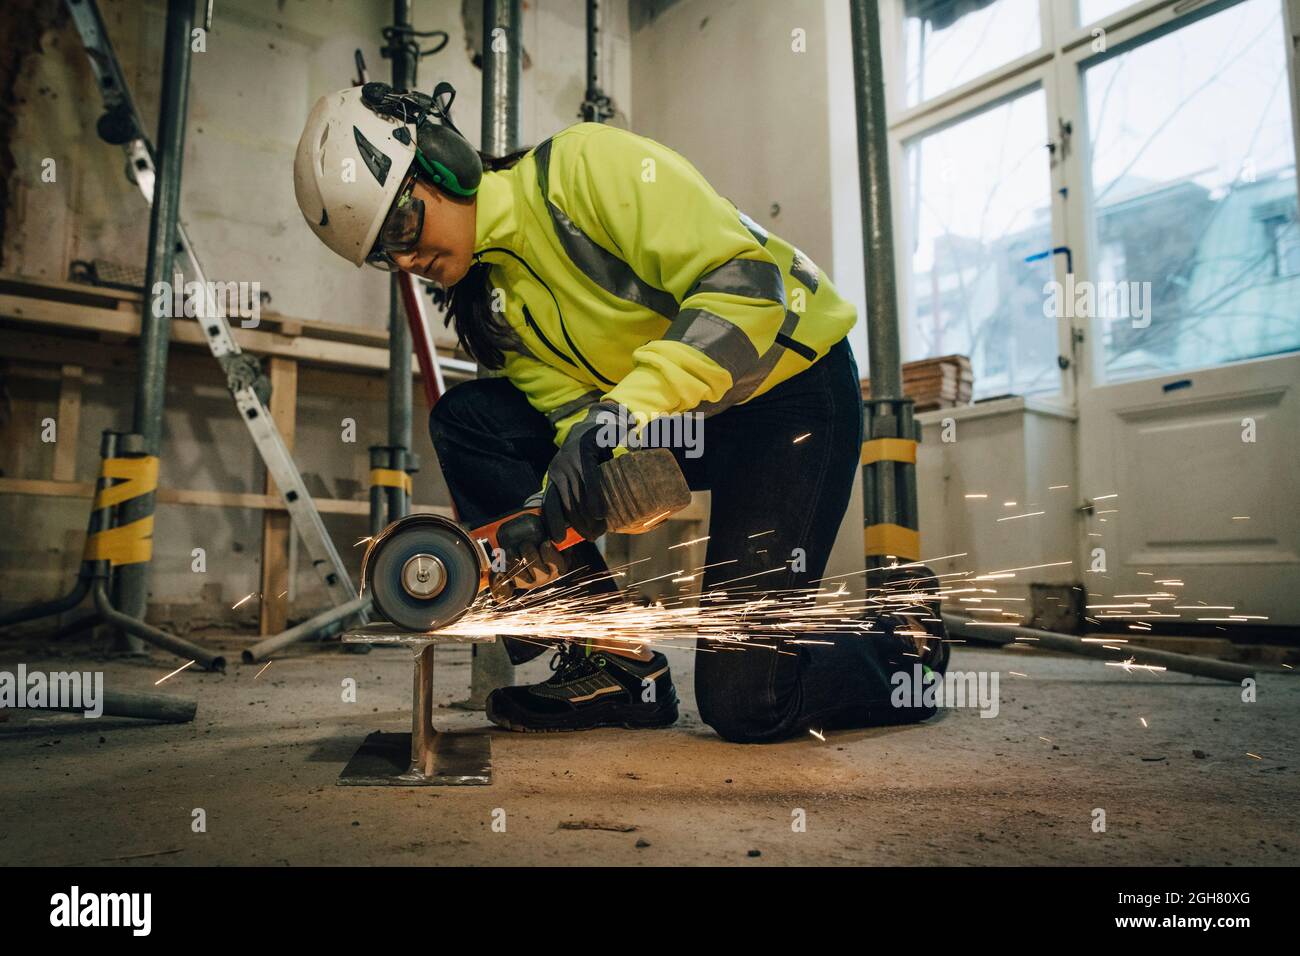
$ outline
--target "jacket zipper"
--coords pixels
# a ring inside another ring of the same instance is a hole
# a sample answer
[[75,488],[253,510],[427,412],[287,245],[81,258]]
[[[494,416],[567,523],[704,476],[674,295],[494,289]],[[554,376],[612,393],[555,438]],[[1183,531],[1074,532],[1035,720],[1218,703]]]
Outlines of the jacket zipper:
[[[589,372],[600,381],[610,386],[617,384],[600,374],[581,352],[568,334],[557,298],[549,286],[522,257],[511,250],[500,247],[490,247],[482,252],[502,252],[517,260],[528,272],[548,293],[554,302],[562,333],[566,342],[576,357]],[[525,319],[530,328],[548,349],[570,365],[576,367],[576,363],[547,339],[526,307],[523,309]]]

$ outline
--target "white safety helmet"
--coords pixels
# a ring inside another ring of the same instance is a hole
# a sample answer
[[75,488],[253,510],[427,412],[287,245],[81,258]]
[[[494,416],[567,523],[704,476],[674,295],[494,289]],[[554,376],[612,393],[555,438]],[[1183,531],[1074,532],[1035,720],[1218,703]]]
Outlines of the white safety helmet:
[[364,265],[376,242],[379,232],[417,154],[413,127],[392,116],[381,115],[363,104],[361,86],[320,97],[312,110],[298,144],[294,164],[294,184],[297,203],[311,229],[331,250],[358,266]]

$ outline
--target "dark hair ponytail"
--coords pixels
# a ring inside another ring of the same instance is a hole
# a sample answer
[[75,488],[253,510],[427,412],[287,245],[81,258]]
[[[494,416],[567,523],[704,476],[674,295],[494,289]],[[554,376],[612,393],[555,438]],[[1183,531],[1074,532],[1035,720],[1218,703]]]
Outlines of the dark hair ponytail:
[[[444,325],[454,328],[460,347],[478,364],[490,370],[502,369],[505,360],[503,350],[514,338],[504,316],[492,311],[490,300],[492,290],[488,280],[490,264],[475,260],[461,280],[443,292],[435,289],[434,301],[445,308]],[[511,168],[530,151],[530,146],[498,158],[479,152],[484,171],[499,171]]]

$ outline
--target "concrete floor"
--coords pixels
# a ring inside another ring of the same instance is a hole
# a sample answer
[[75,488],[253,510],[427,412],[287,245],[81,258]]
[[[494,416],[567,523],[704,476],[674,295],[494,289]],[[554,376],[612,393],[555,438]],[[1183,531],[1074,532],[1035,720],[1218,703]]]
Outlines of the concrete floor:
[[[674,729],[529,736],[493,730],[493,786],[402,789],[336,787],[341,768],[368,731],[409,728],[410,665],[404,653],[385,649],[363,657],[303,647],[268,667],[233,665],[225,676],[185,671],[156,690],[199,700],[198,718],[189,725],[152,725],[121,719],[0,711],[0,858],[3,864],[720,864],[1174,864],[1279,865],[1297,862],[1300,801],[1300,683],[1291,674],[1262,674],[1257,703],[1242,703],[1236,686],[1171,674],[1126,673],[1098,662],[1043,654],[957,647],[952,668],[1001,672],[1001,713],[990,720],[964,709],[912,727],[836,733],[765,746],[727,745],[699,721],[691,692],[691,652],[668,649],[685,707]],[[86,654],[5,643],[0,669],[57,670],[103,668],[107,687],[144,691],[177,664],[168,657],[100,662]],[[444,703],[463,696],[468,684],[468,649],[440,649],[436,698]],[[440,708],[434,720],[444,731],[484,727],[483,715]],[[341,681],[356,678],[358,702],[342,702]],[[191,832],[193,809],[206,811],[207,833]],[[1106,833],[1092,832],[1093,809],[1106,810]],[[545,674],[545,657],[523,669],[527,679]],[[806,812],[806,832],[791,828],[797,808]],[[494,811],[505,811],[506,832],[493,832]]]

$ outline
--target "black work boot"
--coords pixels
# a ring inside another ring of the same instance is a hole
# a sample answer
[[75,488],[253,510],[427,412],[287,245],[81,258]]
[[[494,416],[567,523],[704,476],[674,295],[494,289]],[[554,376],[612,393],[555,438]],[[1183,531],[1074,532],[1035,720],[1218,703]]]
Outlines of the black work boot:
[[552,657],[551,666],[555,673],[542,684],[498,688],[490,694],[485,705],[488,718],[503,728],[519,732],[547,732],[581,730],[605,726],[620,726],[632,729],[670,726],[678,717],[678,703],[667,660],[662,653],[655,652],[647,662],[616,655],[567,643]]

